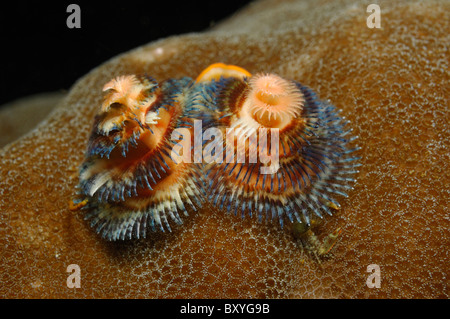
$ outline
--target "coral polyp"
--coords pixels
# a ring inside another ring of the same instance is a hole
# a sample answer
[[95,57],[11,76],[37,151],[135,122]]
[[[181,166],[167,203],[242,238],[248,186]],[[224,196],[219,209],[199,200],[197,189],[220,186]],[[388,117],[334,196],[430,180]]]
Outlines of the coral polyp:
[[150,77],[130,75],[116,78],[104,85],[105,98],[96,117],[89,142],[85,160],[80,169],[80,191],[88,200],[86,217],[102,236],[111,240],[145,236],[147,226],[153,230],[157,228],[170,230],[169,219],[178,224],[183,223],[178,211],[187,216],[189,210],[185,203],[189,203],[190,209],[194,210],[202,201],[201,193],[202,187],[197,166],[172,161],[171,152],[174,143],[171,139],[171,135],[174,130],[181,127],[191,129],[193,110],[187,106],[188,92],[192,84],[191,78],[171,79],[158,83]]
[[[221,209],[244,216],[247,212],[250,216],[256,214],[261,221],[264,216],[268,219],[278,219],[281,225],[287,220],[295,222],[310,224],[311,218],[321,218],[325,215],[332,215],[332,210],[340,207],[334,195],[347,196],[346,191],[352,189],[351,183],[355,181],[353,175],[357,173],[358,157],[351,154],[359,147],[348,147],[354,139],[346,127],[347,122],[339,116],[334,106],[318,99],[313,91],[300,83],[282,78],[273,74],[258,74],[254,76],[242,78],[225,76],[213,83],[216,105],[216,124],[229,137],[224,146],[230,152],[222,163],[213,162],[206,167],[210,200]],[[203,102],[206,106],[212,98],[204,98]],[[237,155],[245,154],[244,160]]]

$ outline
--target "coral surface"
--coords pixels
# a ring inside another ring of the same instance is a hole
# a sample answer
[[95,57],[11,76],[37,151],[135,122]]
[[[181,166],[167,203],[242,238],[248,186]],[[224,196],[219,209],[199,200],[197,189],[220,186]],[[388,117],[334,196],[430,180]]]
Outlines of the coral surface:
[[14,141],[35,127],[43,120],[44,120],[53,108],[61,101],[64,96],[64,92],[53,92],[51,93],[44,93],[23,98],[16,100],[1,106],[0,111],[0,147],[2,147],[9,143]]
[[[448,109],[450,5],[448,1],[381,1],[381,29],[367,27],[367,1],[280,1],[270,0],[253,3],[236,15],[204,33],[178,36],[148,44],[106,62],[75,83],[67,96],[38,127],[0,151],[0,296],[9,298],[38,297],[83,298],[132,297],[164,298],[179,297],[365,298],[448,298],[449,240],[449,114]],[[215,61],[239,65],[251,72],[272,72],[308,85],[342,111],[359,137],[363,164],[354,190],[340,202],[343,208],[314,230],[319,239],[341,226],[342,233],[338,242],[327,257],[319,262],[300,248],[286,227],[282,232],[276,223],[258,223],[256,219],[226,214],[208,205],[170,233],[156,233],[143,240],[120,242],[105,242],[90,228],[80,212],[70,212],[68,203],[78,182],[77,169],[83,158],[95,112],[102,103],[102,87],[110,79],[120,75],[147,73],[159,81],[173,77],[194,76]],[[81,270],[81,288],[71,289],[66,286],[69,264],[78,264]],[[366,285],[369,264],[379,264],[381,272],[381,288],[371,288]]]

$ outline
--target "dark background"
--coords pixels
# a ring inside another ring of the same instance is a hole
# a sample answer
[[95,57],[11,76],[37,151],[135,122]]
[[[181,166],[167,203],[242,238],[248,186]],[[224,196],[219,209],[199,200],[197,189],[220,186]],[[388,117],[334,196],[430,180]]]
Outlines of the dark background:
[[[76,80],[111,57],[155,40],[173,35],[191,32],[199,32],[229,16],[250,2],[249,0],[207,1],[163,1],[76,1],[16,1],[0,6],[0,39],[1,43],[0,74],[0,105],[18,98],[37,93],[69,89]],[[65,23],[71,13],[67,13],[67,8],[70,3],[78,4],[81,9],[81,29],[69,29]]]

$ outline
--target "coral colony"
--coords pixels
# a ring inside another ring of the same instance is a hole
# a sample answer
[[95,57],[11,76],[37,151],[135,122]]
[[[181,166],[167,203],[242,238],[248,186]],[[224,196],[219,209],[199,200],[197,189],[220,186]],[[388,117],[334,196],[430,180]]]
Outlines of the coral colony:
[[170,223],[182,224],[182,216],[196,212],[206,200],[223,210],[237,214],[255,216],[259,219],[277,219],[282,227],[286,221],[309,226],[312,218],[320,218],[340,207],[333,195],[347,196],[346,191],[352,189],[358,158],[351,154],[358,148],[348,148],[347,144],[355,139],[334,106],[318,99],[313,91],[297,82],[285,79],[275,74],[251,74],[240,67],[218,63],[208,67],[194,80],[190,78],[169,79],[159,83],[150,77],[130,75],[115,78],[104,86],[105,98],[95,118],[84,162],[80,168],[79,199],[72,203],[73,207],[86,210],[85,216],[98,233],[108,240],[118,240],[145,237],[147,230],[171,230]]

